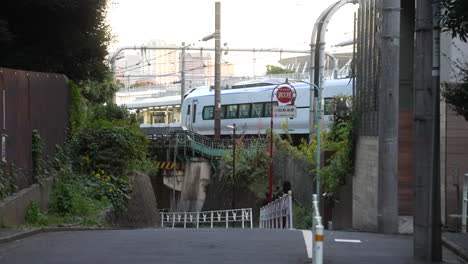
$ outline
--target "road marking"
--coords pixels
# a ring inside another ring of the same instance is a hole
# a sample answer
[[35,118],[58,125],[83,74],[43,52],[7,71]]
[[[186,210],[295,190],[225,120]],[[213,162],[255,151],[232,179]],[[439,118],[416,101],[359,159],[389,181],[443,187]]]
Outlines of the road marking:
[[302,232],[306,247],[308,258],[312,258],[312,232],[309,230],[301,230]]
[[334,239],[336,243],[337,242],[352,243],[362,243],[361,240],[344,239],[343,239]]

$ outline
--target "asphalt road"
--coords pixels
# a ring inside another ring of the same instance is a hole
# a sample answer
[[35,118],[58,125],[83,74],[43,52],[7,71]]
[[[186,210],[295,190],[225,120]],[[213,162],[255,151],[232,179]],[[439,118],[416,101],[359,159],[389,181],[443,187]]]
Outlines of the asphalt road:
[[70,232],[43,233],[13,242],[0,245],[0,264],[37,264],[41,263],[54,264],[77,263],[121,264],[164,263],[172,264],[181,263],[266,263],[270,264],[281,263],[309,263],[302,231],[253,229],[141,229],[137,230],[82,231]]

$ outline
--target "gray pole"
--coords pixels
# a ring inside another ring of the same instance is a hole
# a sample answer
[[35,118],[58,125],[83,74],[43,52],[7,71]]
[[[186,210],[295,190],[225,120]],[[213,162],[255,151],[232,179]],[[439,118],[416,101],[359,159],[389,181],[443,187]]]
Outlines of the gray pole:
[[236,139],[235,141],[236,133],[236,124],[233,124],[233,165],[232,178],[233,176],[232,184],[233,182],[232,190],[233,194],[232,195],[232,209],[235,209],[235,189],[236,180],[235,182],[236,168],[235,169],[236,161]]
[[381,49],[384,53],[382,53],[381,58],[379,97],[379,121],[378,176],[378,231],[384,233],[390,234],[398,232],[398,158],[399,150],[398,146],[399,124],[399,91],[400,35],[400,0],[383,0],[382,5],[382,29],[380,33]]
[[214,115],[214,132],[215,138],[220,138],[221,132],[221,90],[220,92],[221,76],[221,42],[220,40],[221,36],[220,30],[221,2],[215,2],[215,82],[214,86],[215,90]]
[[433,146],[434,150],[433,163],[433,181],[432,190],[433,194],[432,225],[432,261],[442,261],[441,220],[440,173],[440,31],[441,33],[440,24],[441,0],[432,0],[433,46],[432,77],[433,81],[434,101],[433,99],[434,109],[434,133]]
[[[414,221],[414,256],[428,261],[435,260],[440,260],[440,213],[438,177],[439,173],[439,144],[439,97],[438,85],[439,76],[438,33],[438,24],[435,31],[432,21],[433,13],[433,0],[416,0],[416,19],[415,30],[416,34],[415,55],[415,76],[414,119],[415,123],[414,142],[414,161],[415,191],[416,195]],[[434,9],[438,9],[437,4]],[[438,23],[438,19],[433,20]]]
[[184,98],[185,90],[185,42],[182,42],[181,53],[181,106],[182,106]]

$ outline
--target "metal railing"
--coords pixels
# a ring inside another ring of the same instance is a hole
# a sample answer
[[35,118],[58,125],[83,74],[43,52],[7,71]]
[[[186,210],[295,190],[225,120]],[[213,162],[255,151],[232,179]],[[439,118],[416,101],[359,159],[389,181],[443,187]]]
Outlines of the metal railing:
[[288,193],[277,199],[271,203],[265,206],[261,207],[260,212],[260,228],[286,228],[293,229],[293,221],[292,198],[292,193],[290,190]]
[[315,193],[313,196],[313,223],[312,228],[314,239],[313,244],[312,242],[313,262],[315,264],[322,264],[323,262],[323,248],[324,232],[324,228],[322,224],[322,219],[320,215],[318,197]]
[[183,228],[192,227],[199,228],[208,225],[212,228],[216,225],[222,224],[225,228],[229,228],[229,223],[241,223],[242,228],[248,227],[253,228],[252,208],[242,208],[244,209],[221,210],[211,211],[189,212],[161,212],[160,215],[161,223],[161,227],[167,227],[171,226],[173,228],[180,225],[183,225]]
[[464,175],[463,193],[463,197],[462,206],[463,204],[462,211],[462,232],[465,233],[467,232],[467,218],[468,196],[468,173]]
[[[229,149],[232,149],[232,139],[227,138],[225,139],[215,139],[207,136],[201,135],[195,132],[189,130],[171,131],[171,137],[175,138],[175,143],[177,147],[181,147],[189,151],[191,150],[193,155],[196,153],[198,153],[209,158],[216,157],[220,157],[224,155]],[[249,146],[256,143],[265,141],[266,143],[267,139],[247,139],[243,139],[242,142],[245,146]]]

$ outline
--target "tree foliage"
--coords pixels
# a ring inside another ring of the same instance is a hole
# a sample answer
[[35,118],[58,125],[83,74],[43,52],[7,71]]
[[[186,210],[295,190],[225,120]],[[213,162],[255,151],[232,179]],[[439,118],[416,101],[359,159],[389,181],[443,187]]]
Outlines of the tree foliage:
[[292,70],[284,69],[280,67],[272,65],[267,65],[267,75],[276,74],[293,73],[294,71]]
[[71,79],[79,82],[87,80],[101,81],[106,79],[109,70],[104,60],[107,53],[107,47],[111,39],[109,27],[105,21],[107,0],[16,0],[14,1],[3,1],[0,10],[0,66],[36,71],[63,73]]
[[454,68],[458,73],[457,83],[445,83],[443,86],[442,94],[446,101],[456,113],[463,116],[468,122],[468,62],[463,63],[459,62],[454,62]]
[[441,0],[442,8],[441,19],[442,27],[444,31],[450,31],[453,38],[458,37],[466,43],[468,39],[468,0]]

